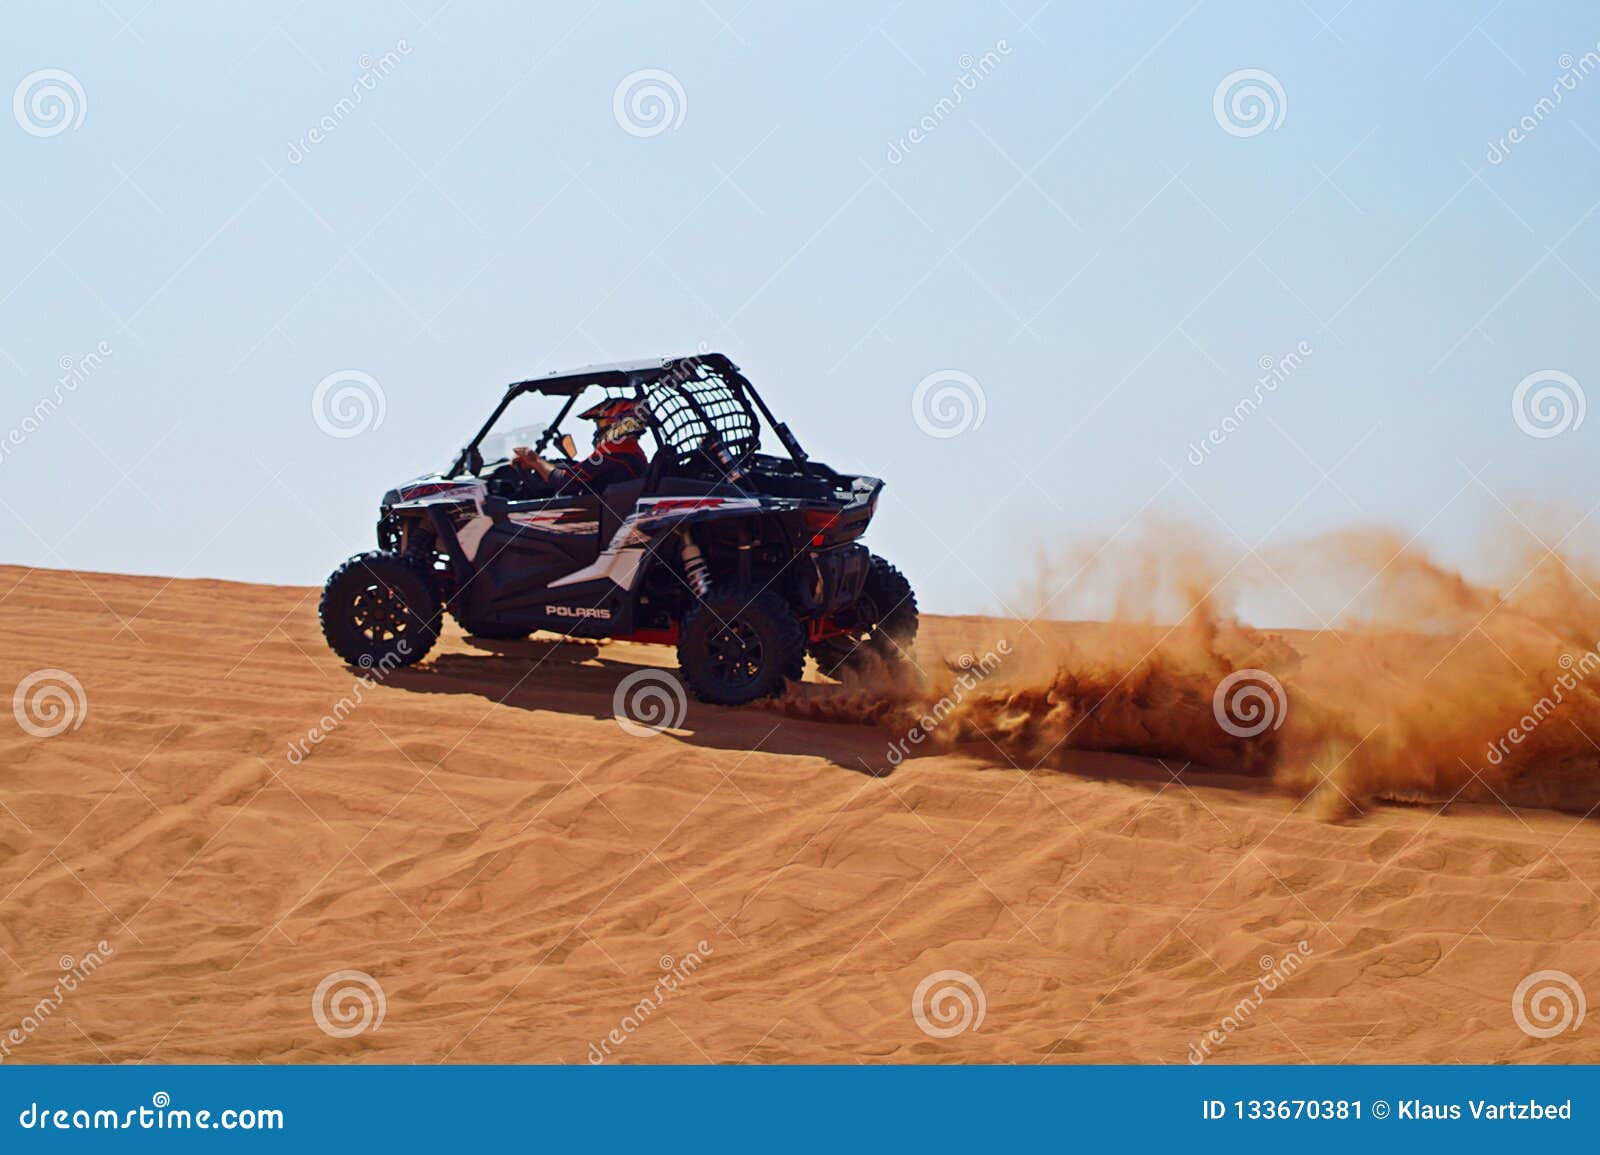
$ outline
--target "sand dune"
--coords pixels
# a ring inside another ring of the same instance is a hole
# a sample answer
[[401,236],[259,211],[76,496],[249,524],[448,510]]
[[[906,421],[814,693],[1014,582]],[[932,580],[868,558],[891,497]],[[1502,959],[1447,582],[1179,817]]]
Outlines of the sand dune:
[[[586,1062],[602,1048],[619,1062],[1186,1062],[1215,1029],[1206,1052],[1220,1062],[1600,1062],[1600,1029],[1593,1021],[1542,1039],[1518,1026],[1512,993],[1528,974],[1553,969],[1600,993],[1600,824],[1568,814],[1483,803],[1374,807],[1354,821],[1319,821],[1301,793],[1267,777],[1178,770],[1182,763],[1068,749],[1030,772],[985,738],[918,748],[882,777],[894,731],[813,718],[838,692],[818,685],[784,708],[733,712],[691,704],[679,728],[642,737],[613,718],[613,693],[624,676],[672,657],[648,646],[473,642],[452,627],[429,662],[362,688],[320,640],[314,590],[0,568],[0,685],[8,691],[41,670],[63,670],[83,687],[49,711],[0,729],[0,1024],[6,1062]],[[984,622],[929,619],[924,653],[965,648]]]

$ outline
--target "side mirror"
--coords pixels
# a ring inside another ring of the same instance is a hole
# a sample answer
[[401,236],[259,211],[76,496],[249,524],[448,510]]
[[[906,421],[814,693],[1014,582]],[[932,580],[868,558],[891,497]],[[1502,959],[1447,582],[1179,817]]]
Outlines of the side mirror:
[[569,459],[575,459],[576,455],[576,446],[574,440],[571,435],[563,433],[561,436],[558,444],[564,455]]

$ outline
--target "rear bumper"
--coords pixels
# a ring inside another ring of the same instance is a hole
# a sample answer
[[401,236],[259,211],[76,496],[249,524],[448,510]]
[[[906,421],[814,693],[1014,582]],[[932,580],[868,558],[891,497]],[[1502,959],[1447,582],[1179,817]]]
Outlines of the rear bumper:
[[796,562],[796,600],[806,612],[816,615],[826,615],[847,606],[859,598],[871,564],[871,554],[863,544],[848,544],[830,548],[805,551]]

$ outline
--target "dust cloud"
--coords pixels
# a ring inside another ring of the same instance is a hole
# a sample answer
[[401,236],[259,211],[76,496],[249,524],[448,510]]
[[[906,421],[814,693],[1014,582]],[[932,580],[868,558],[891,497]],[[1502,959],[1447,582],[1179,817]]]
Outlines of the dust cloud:
[[[1008,618],[968,618],[919,645],[915,669],[866,668],[837,686],[802,686],[777,707],[794,716],[875,724],[886,732],[885,766],[964,744],[1020,768],[1067,767],[1075,750],[1118,752],[1266,778],[1331,819],[1358,812],[1375,801],[1483,801],[1587,812],[1600,802],[1600,571],[1577,554],[1540,549],[1503,559],[1501,584],[1474,582],[1394,533],[1368,531],[1322,537],[1270,555],[1232,555],[1166,526],[1158,537],[1040,561],[1028,612]],[[1265,594],[1321,624],[1308,629],[1275,630],[1244,624],[1237,607]],[[1109,621],[1072,621],[1060,591],[1101,590]]]

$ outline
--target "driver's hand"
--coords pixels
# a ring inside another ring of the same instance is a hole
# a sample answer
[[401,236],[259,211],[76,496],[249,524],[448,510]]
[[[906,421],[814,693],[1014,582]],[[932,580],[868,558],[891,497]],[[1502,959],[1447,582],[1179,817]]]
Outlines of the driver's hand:
[[514,447],[512,454],[512,462],[518,467],[526,471],[533,469],[536,458],[531,448],[526,446]]

